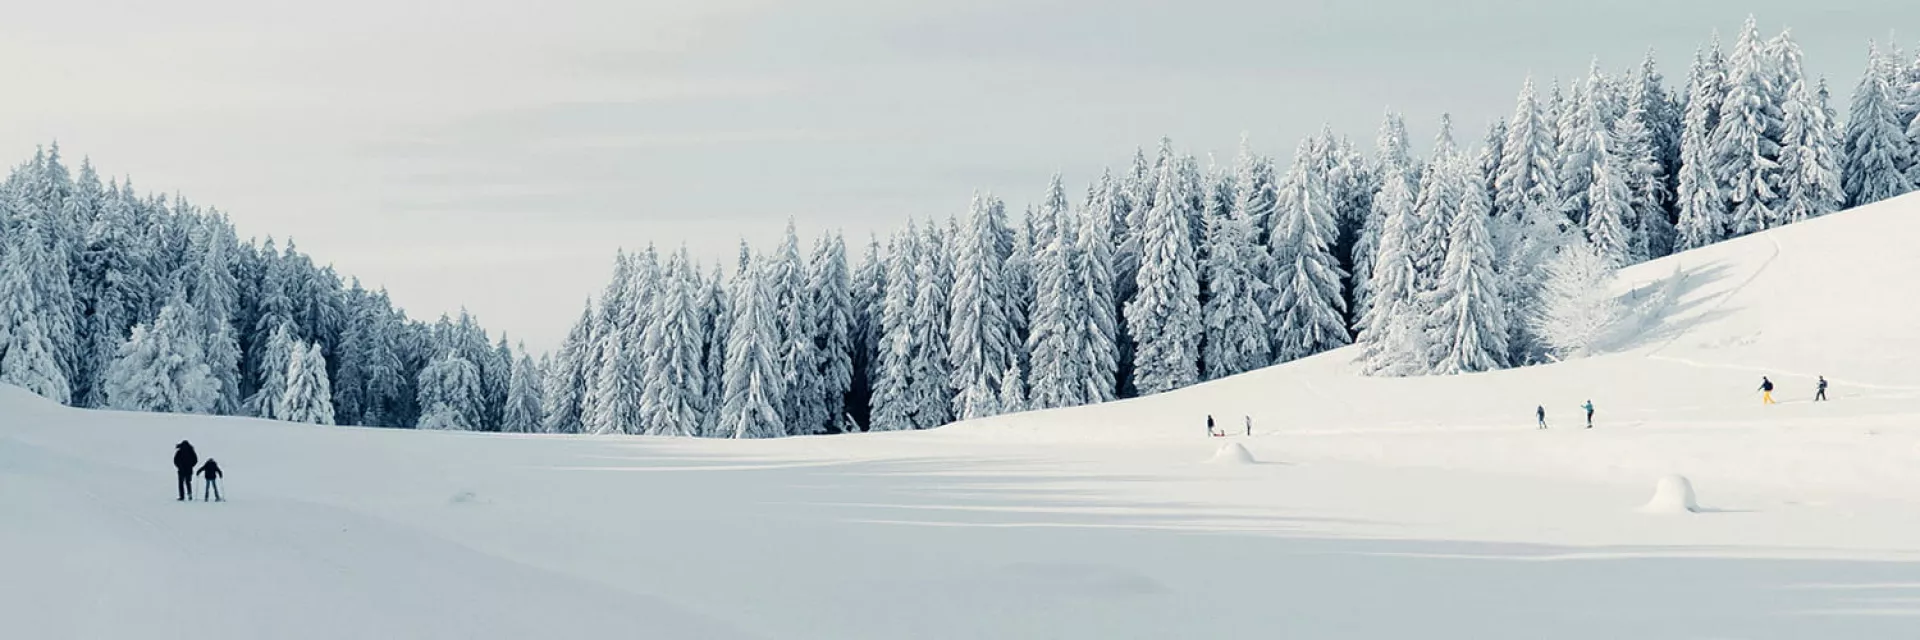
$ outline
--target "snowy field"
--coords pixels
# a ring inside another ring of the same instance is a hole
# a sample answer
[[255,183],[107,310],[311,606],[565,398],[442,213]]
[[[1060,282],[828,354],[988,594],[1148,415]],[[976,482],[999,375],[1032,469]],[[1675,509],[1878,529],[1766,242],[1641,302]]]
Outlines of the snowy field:
[[[927,432],[749,441],[527,436],[297,426],[251,420],[75,411],[0,388],[0,622],[7,638],[1230,638],[1908,638],[1920,633],[1920,337],[1914,329],[1920,197],[1909,197],[1630,268],[1618,289],[1638,310],[1602,355],[1557,365],[1444,379],[1360,379],[1346,350],[1153,398],[980,421]],[[227,504],[172,501],[170,446],[184,438],[228,471]],[[1690,479],[1699,510],[1642,509],[1668,474]],[[1760,375],[1779,383],[1779,406],[1759,406]],[[1832,380],[1832,403],[1810,403],[1816,374]],[[1580,430],[1578,405],[1593,400],[1597,428]],[[1546,405],[1553,429],[1534,429],[1534,406]],[[1204,436],[1210,412],[1233,436]]]

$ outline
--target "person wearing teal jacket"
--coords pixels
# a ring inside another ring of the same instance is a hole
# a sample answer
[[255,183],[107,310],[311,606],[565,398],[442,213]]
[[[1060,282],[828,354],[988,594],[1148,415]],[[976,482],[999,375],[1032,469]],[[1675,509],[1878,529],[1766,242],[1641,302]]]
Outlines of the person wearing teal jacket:
[[1588,400],[1581,406],[1586,412],[1587,423],[1586,428],[1591,429],[1593,426],[1594,407],[1590,399]]

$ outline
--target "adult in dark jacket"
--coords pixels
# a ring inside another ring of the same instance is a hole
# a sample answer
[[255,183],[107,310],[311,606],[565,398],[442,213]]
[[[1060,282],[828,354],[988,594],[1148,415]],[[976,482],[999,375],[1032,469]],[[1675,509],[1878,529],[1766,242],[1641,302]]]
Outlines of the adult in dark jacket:
[[1762,397],[1763,405],[1773,405],[1774,401],[1771,394],[1774,389],[1774,385],[1767,377],[1763,376],[1763,381],[1759,389],[1762,393]]
[[1537,423],[1538,423],[1537,429],[1547,429],[1546,412],[1543,405],[1539,405],[1536,410]]
[[210,499],[214,501],[225,501],[220,497],[218,481],[224,475],[216,461],[210,458],[200,467],[199,474],[205,479],[205,485],[203,493],[203,501]]
[[192,445],[184,440],[177,445],[173,460],[177,473],[177,483],[178,501],[189,500],[192,496],[191,483],[198,457]]
[[1827,401],[1827,393],[1828,383],[1823,376],[1820,375],[1817,386],[1817,392],[1815,397],[1815,401]]

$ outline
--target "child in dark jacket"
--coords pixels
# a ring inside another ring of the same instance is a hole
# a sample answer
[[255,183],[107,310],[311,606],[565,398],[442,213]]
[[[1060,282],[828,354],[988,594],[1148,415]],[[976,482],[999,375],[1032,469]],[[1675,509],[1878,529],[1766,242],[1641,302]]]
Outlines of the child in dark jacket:
[[223,498],[219,496],[218,481],[224,474],[215,460],[209,458],[200,468],[199,473],[205,480],[205,487],[203,493],[203,501],[210,500],[224,502]]

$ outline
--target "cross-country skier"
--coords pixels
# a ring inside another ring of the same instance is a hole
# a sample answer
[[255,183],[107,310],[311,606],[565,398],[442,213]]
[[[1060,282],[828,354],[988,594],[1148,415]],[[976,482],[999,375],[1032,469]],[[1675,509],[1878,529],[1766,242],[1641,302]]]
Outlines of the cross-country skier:
[[1586,417],[1587,423],[1586,428],[1590,430],[1593,426],[1594,407],[1591,400],[1587,400],[1582,406],[1586,413]]
[[176,452],[173,458],[173,462],[177,472],[177,501],[185,501],[190,499],[192,495],[191,484],[194,468],[198,461],[197,455],[191,444],[184,440],[176,445]]
[[1773,384],[1767,377],[1763,376],[1763,382],[1759,389],[1763,395],[1763,405],[1769,405],[1774,404],[1771,394],[1774,388]]
[[1546,416],[1546,412],[1543,405],[1537,406],[1536,413],[1538,424],[1538,429],[1547,429]]
[[1817,386],[1817,392],[1815,397],[1815,401],[1827,401],[1827,394],[1828,382],[1823,378],[1825,377],[1820,375]]
[[1250,415],[1246,415],[1244,420],[1245,424],[1245,434],[1250,437],[1251,434],[1251,429],[1252,423]]
[[203,493],[203,501],[209,500],[225,502],[219,493],[218,480],[224,475],[215,460],[210,458],[200,467],[199,474],[205,479],[205,485]]
[[1218,435],[1216,431],[1214,417],[1210,415],[1207,415],[1206,424],[1207,432],[1210,437]]

